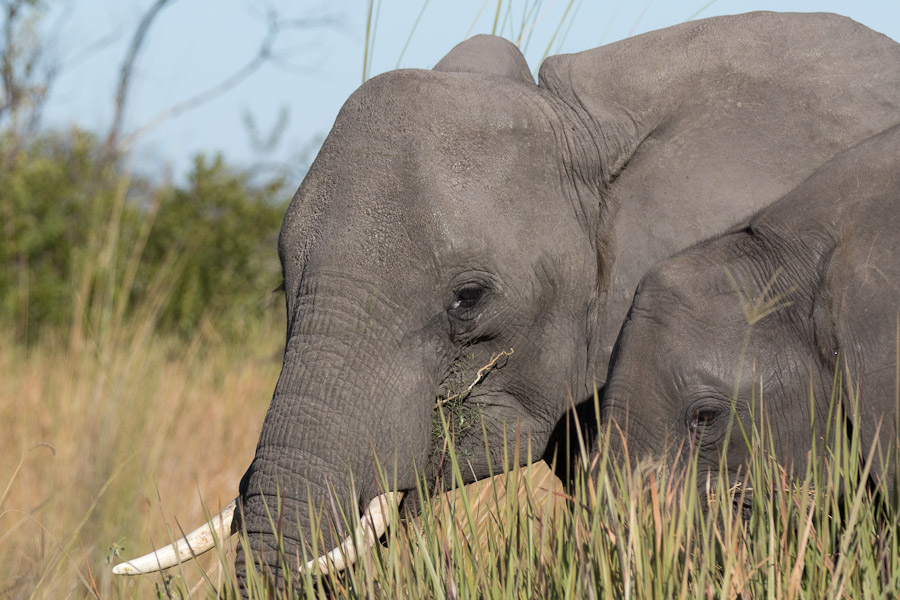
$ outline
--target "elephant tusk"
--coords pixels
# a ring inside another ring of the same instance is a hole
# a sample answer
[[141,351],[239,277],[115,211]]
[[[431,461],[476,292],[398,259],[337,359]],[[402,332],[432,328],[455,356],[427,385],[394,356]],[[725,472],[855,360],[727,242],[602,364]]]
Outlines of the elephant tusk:
[[369,504],[354,535],[349,536],[337,547],[326,554],[308,562],[305,567],[307,572],[317,570],[323,574],[328,572],[330,563],[335,571],[340,571],[355,563],[357,558],[357,547],[366,553],[384,533],[388,524],[389,510],[393,507],[398,506],[403,496],[403,492],[388,492],[374,498]]
[[[237,502],[236,498],[222,512],[211,519],[211,523],[205,524],[174,543],[138,558],[120,563],[113,568],[113,573],[119,575],[134,575],[147,574],[163,570],[192,559],[214,548],[216,539],[222,540],[232,535],[231,526]],[[330,565],[338,572],[355,563],[357,556],[357,547],[367,552],[387,529],[389,509],[398,505],[403,496],[403,492],[389,492],[378,496],[370,502],[354,535],[349,536],[337,547],[326,554],[308,562],[305,567],[306,571],[317,570],[321,573],[327,573]]]
[[214,547],[217,540],[224,540],[232,535],[231,527],[237,503],[236,498],[208,523],[187,534],[181,539],[163,548],[156,550],[142,557],[120,563],[113,568],[113,573],[119,575],[135,575],[153,573],[176,565],[194,558],[206,552]]

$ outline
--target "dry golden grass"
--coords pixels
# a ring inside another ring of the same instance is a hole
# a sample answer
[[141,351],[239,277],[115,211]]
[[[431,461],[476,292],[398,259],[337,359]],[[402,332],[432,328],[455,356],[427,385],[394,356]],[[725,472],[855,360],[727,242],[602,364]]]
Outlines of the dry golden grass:
[[[204,506],[215,513],[235,496],[241,475],[249,464],[281,365],[282,324],[276,322],[248,327],[243,343],[224,344],[209,324],[202,324],[190,345],[153,334],[153,317],[125,322],[92,320],[95,335],[71,331],[65,343],[49,337],[28,351],[5,336],[0,344],[0,598],[211,598],[230,587],[231,557],[211,555],[161,575],[124,578],[112,576],[110,564],[145,553],[205,521]],[[341,575],[326,579],[338,598],[433,597],[582,597],[590,590],[599,598],[640,597],[762,597],[772,589],[776,598],[860,597],[864,590],[876,590],[870,597],[897,597],[900,586],[900,517],[872,502],[864,485],[873,455],[863,453],[857,437],[829,448],[824,466],[797,482],[788,482],[755,428],[747,483],[753,490],[750,519],[744,522],[733,514],[740,486],[726,487],[723,474],[709,499],[709,515],[700,510],[696,468],[687,472],[684,489],[669,478],[631,481],[608,461],[606,444],[601,444],[597,480],[574,488],[570,505],[557,478],[541,463],[441,496],[414,522],[392,529],[386,545]],[[308,576],[294,588],[302,596],[326,597]],[[457,475],[460,467],[452,450],[448,454]],[[252,589],[254,597],[266,597],[265,587]]]
[[[205,520],[202,500],[213,513],[235,496],[240,477],[249,463],[280,366],[281,327],[271,325],[248,334],[246,345],[223,345],[209,329],[188,346],[132,331],[130,336],[107,334],[101,342],[73,347],[47,340],[29,352],[7,342],[0,349],[0,598],[89,598],[214,597],[230,573],[231,558],[212,555],[163,575],[114,579],[110,569],[112,547],[129,557],[144,553]],[[699,510],[695,471],[683,491],[665,479],[610,485],[617,477],[602,451],[597,485],[576,487],[570,507],[559,482],[543,463],[441,496],[420,520],[392,530],[385,547],[330,582],[339,597],[368,598],[465,596],[507,598],[541,595],[576,599],[591,590],[599,597],[761,597],[771,590],[775,597],[859,597],[863,590],[875,590],[870,597],[897,597],[898,516],[870,505],[864,485],[871,454],[862,462],[857,440],[835,447],[822,473],[808,473],[802,482],[789,483],[763,451],[755,453],[748,480],[754,490],[751,518],[744,522],[733,514],[739,486],[726,489],[723,476],[711,497],[709,518]],[[304,580],[297,592],[325,597]]]
[[235,497],[240,477],[249,463],[280,366],[281,331],[274,325],[243,346],[222,348],[210,334],[187,347],[151,337],[143,342],[104,340],[103,346],[87,343],[77,350],[49,340],[28,353],[10,343],[0,344],[0,493],[8,487],[0,502],[0,597],[110,597],[152,594],[152,582],[114,581],[106,562],[111,547],[118,542],[128,556],[151,550],[149,544],[167,541],[171,531],[195,526],[204,520],[202,501],[213,511]]
[[[163,582],[189,590],[204,583],[203,574],[195,565],[169,571],[170,581],[161,576],[130,578],[112,577],[109,565],[122,559],[110,555],[116,547],[125,558],[143,554],[204,521],[204,506],[213,513],[236,496],[238,483],[252,456],[268,403],[280,369],[281,325],[272,324],[248,337],[246,345],[223,346],[208,327],[190,346],[144,334],[136,327],[128,336],[110,335],[100,343],[87,340],[78,348],[50,339],[29,351],[8,342],[0,347],[0,598],[155,597]],[[509,509],[505,475],[465,488],[478,527],[480,545],[501,532]],[[543,463],[523,472],[511,493],[525,501],[525,481],[549,514],[563,506],[561,484]],[[450,513],[458,498],[450,493],[442,499],[441,508],[449,524],[452,513],[462,531],[467,530],[461,511]],[[199,562],[214,578],[220,574],[219,561],[212,555]]]
[[440,497],[434,513],[437,518],[446,523],[453,520],[459,532],[465,535],[470,529],[467,515],[460,505],[462,501],[459,494],[465,494],[470,505],[473,522],[478,534],[476,539],[469,542],[484,549],[507,531],[506,525],[516,517],[510,511],[515,510],[523,518],[529,517],[549,521],[560,516],[560,511],[566,508],[566,493],[562,483],[553,473],[545,462],[541,461],[523,469],[501,474],[469,485],[461,490],[447,493]]

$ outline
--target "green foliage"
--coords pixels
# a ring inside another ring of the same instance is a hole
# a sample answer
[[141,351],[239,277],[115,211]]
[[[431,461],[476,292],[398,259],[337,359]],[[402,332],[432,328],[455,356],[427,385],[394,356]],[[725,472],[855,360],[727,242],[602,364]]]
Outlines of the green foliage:
[[220,332],[249,317],[258,318],[273,305],[271,291],[279,281],[280,273],[277,258],[277,237],[286,208],[282,180],[276,179],[257,187],[250,184],[249,175],[229,168],[220,155],[210,160],[201,155],[196,157],[187,187],[169,190],[162,197],[153,233],[148,240],[145,256],[143,281],[153,279],[153,270],[164,264],[171,264],[180,271],[161,316],[162,325],[189,336],[205,315]]
[[462,438],[469,434],[473,428],[480,425],[480,416],[484,408],[476,402],[466,402],[471,392],[468,388],[470,382],[476,380],[477,363],[474,352],[470,351],[455,363],[443,387],[446,391],[444,395],[437,398],[432,411],[432,438],[435,449],[440,448],[445,437],[444,420],[448,421],[450,438]]
[[184,187],[125,176],[119,158],[105,153],[95,137],[78,129],[70,132],[46,134],[24,145],[11,134],[0,140],[0,318],[23,341],[32,342],[48,330],[94,331],[121,323],[121,319],[141,311],[164,329],[189,338],[203,320],[225,336],[270,312],[276,304],[270,292],[280,278],[275,244],[287,201],[281,177],[255,185],[248,174],[229,167],[219,155],[211,160],[199,155]]
[[72,318],[67,309],[73,303],[72,282],[73,266],[81,252],[90,246],[95,208],[109,202],[101,193],[91,194],[92,186],[87,185],[94,177],[94,161],[92,156],[96,143],[90,135],[74,130],[67,136],[49,135],[36,140],[26,148],[16,148],[12,136],[4,136],[2,159],[0,166],[0,221],[3,230],[0,239],[0,304],[3,318],[11,322],[20,335],[25,335],[39,324],[59,327]]

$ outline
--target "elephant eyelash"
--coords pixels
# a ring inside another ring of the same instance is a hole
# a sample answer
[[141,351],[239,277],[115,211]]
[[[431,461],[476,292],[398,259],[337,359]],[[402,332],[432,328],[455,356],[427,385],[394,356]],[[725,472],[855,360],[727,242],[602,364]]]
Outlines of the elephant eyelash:
[[696,400],[690,402],[691,406],[685,411],[684,418],[684,422],[687,429],[695,434],[708,430],[712,431],[723,416],[728,414],[730,409],[722,403],[727,402],[716,394],[712,394],[708,391],[702,391],[697,394]]
[[286,291],[285,283],[283,279],[282,279],[276,287],[271,290],[272,295],[273,294],[277,294],[282,293]]
[[496,334],[492,333],[488,333],[467,340],[465,344],[466,347],[470,347],[485,343],[490,341],[496,338]]

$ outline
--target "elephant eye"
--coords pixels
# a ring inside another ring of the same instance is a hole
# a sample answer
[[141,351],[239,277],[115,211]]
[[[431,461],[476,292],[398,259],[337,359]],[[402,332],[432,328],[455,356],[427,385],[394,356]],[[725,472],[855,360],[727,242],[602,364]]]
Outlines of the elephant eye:
[[456,290],[454,298],[450,305],[450,310],[457,314],[462,318],[471,318],[474,316],[473,311],[482,299],[485,293],[485,289],[482,285],[475,283],[468,283]]
[[689,425],[692,431],[697,431],[712,424],[718,415],[718,410],[707,408],[701,408],[696,410]]
[[456,292],[456,297],[452,305],[453,308],[473,308],[479,301],[484,294],[484,290],[481,286],[475,285],[469,285],[462,288]]

